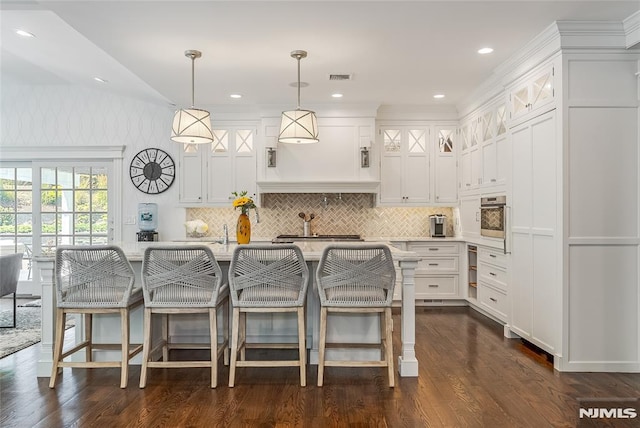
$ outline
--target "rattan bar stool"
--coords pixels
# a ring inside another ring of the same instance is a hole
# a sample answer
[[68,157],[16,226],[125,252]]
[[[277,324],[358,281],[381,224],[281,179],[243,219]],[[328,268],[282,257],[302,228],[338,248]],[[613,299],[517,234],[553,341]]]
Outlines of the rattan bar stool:
[[[218,359],[223,355],[225,364],[228,364],[228,345],[229,289],[227,284],[223,282],[221,269],[212,252],[208,247],[201,245],[186,246],[164,246],[150,247],[145,250],[142,268],[142,279],[145,305],[144,316],[144,346],[140,382],[140,388],[145,388],[148,368],[167,368],[206,367],[211,369],[211,388],[217,387]],[[182,314],[194,314],[203,313],[208,314],[209,324],[210,342],[206,344],[186,343],[172,343],[169,338],[169,317]],[[170,349],[210,349],[210,361],[169,361],[169,353]],[[161,314],[163,318],[162,325],[162,341],[152,349],[152,314]],[[218,343],[217,317],[219,308],[222,308],[223,339],[221,344]],[[152,355],[162,347],[162,361],[151,361]]]
[[[229,387],[234,387],[236,367],[269,367],[298,366],[300,373],[300,385],[306,387],[305,302],[309,279],[309,272],[300,248],[294,245],[276,244],[278,245],[242,245],[235,248],[229,270],[229,284],[233,307],[231,358],[229,381]],[[292,312],[297,314],[298,343],[281,344],[265,343],[246,343],[246,321],[247,313],[270,313]],[[298,360],[247,361],[245,348],[298,348]]]
[[[347,245],[336,245],[325,246],[316,273],[316,280],[321,306],[318,375],[317,386],[323,386],[324,366],[353,367],[388,367],[389,388],[394,386],[394,376],[391,309],[395,280],[395,271],[390,250],[386,245],[371,244]],[[327,346],[343,348],[370,348],[371,345],[359,343],[326,343],[328,315],[330,313],[378,313],[380,317],[380,344],[372,344],[381,351],[382,359],[370,361],[326,360],[325,353]]]
[[[141,288],[134,288],[135,276],[132,268],[121,249],[116,246],[59,246],[56,251],[56,292],[57,302],[55,332],[53,364],[49,387],[54,388],[59,369],[65,367],[82,367],[87,368],[110,367],[121,367],[120,388],[126,388],[128,377],[128,364],[130,359],[142,350],[142,344],[129,345],[130,324],[129,319],[131,309],[143,303]],[[115,313],[120,315],[121,329],[121,344],[101,344],[93,343],[92,334],[92,314],[108,314]],[[63,353],[66,317],[67,313],[84,314],[85,340]],[[121,349],[121,361],[93,361],[92,349],[117,349]],[[64,362],[65,358],[82,349],[86,349],[86,362]]]

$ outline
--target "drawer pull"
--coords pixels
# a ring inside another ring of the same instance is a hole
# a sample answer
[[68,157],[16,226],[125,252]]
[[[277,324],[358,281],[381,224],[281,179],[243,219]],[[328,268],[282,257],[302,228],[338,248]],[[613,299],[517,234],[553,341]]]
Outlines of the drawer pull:
[[497,299],[496,299],[492,297],[490,297],[490,300],[495,303],[497,303]]
[[436,288],[440,286],[437,284],[429,284],[428,287],[432,288]]
[[436,263],[429,263],[429,266],[437,266],[440,264]]
[[427,250],[432,251],[438,251],[439,249],[440,248],[435,248],[431,247]]
[[489,272],[489,276],[490,275],[495,277],[497,275],[495,273],[491,272]]
[[490,257],[495,258],[496,258],[496,255],[492,254],[489,254]]

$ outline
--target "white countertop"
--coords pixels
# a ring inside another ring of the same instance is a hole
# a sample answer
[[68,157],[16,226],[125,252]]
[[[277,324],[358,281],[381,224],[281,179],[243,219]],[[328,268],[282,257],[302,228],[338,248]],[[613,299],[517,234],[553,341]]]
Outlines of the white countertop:
[[[230,261],[232,257],[233,252],[238,245],[237,243],[230,243],[226,245],[215,243],[211,243],[211,240],[195,240],[172,242],[123,242],[113,244],[121,247],[129,261],[142,261],[145,249],[149,247],[168,246],[182,246],[205,245],[211,249],[215,257],[219,261]],[[354,246],[362,245],[363,241],[345,241],[341,242],[329,241],[298,241],[295,243],[301,250],[306,261],[316,261],[320,260],[322,252],[327,245],[336,244]],[[417,253],[410,251],[403,251],[389,244],[389,240],[380,240],[372,241],[368,240],[363,244],[370,244],[377,243],[388,244],[394,260],[401,261],[418,261],[420,258]],[[51,255],[43,255],[41,256],[34,256],[34,259],[40,261],[54,260],[55,256]],[[272,244],[269,242],[253,242],[250,244],[244,244],[249,246],[254,245],[286,245],[284,244]]]

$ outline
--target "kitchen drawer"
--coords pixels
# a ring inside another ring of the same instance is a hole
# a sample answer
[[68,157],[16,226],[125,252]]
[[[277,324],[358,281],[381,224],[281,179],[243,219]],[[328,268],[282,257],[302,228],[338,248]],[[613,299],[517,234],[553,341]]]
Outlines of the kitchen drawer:
[[423,273],[427,274],[445,272],[458,273],[458,264],[459,256],[451,256],[449,257],[429,257],[422,260],[418,263],[416,270],[416,275]]
[[479,261],[481,261],[499,266],[506,269],[507,265],[507,257],[503,251],[491,249],[479,246],[478,249],[478,257]]
[[506,323],[507,319],[508,303],[506,294],[480,281],[477,288],[477,296],[480,307],[495,316]]
[[458,297],[458,275],[445,275],[441,276],[415,276],[415,299],[426,299],[448,297]]
[[407,246],[407,251],[413,251],[417,253],[422,256],[456,255],[460,254],[459,253],[459,248],[458,243],[453,242],[449,243],[442,243],[420,242],[409,242]]
[[507,274],[506,270],[494,265],[490,265],[482,261],[478,263],[479,280],[482,280],[503,290],[506,291],[508,286],[508,281]]

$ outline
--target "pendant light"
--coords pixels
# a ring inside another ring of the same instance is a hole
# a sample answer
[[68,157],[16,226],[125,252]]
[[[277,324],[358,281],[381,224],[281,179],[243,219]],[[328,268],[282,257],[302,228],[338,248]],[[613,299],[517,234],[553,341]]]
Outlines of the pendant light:
[[317,119],[315,113],[309,110],[304,110],[300,108],[300,59],[307,57],[307,52],[303,50],[296,50],[291,52],[291,56],[297,60],[297,70],[298,74],[297,87],[297,110],[283,111],[282,116],[280,130],[278,141],[282,143],[303,144],[318,142],[318,132]]
[[195,59],[202,57],[202,52],[195,50],[187,50],[184,55],[192,60],[192,103],[191,108],[177,110],[174,116],[172,128],[171,139],[176,142],[186,144],[204,144],[213,142],[213,136],[211,128],[210,113],[205,110],[194,108],[194,67]]

